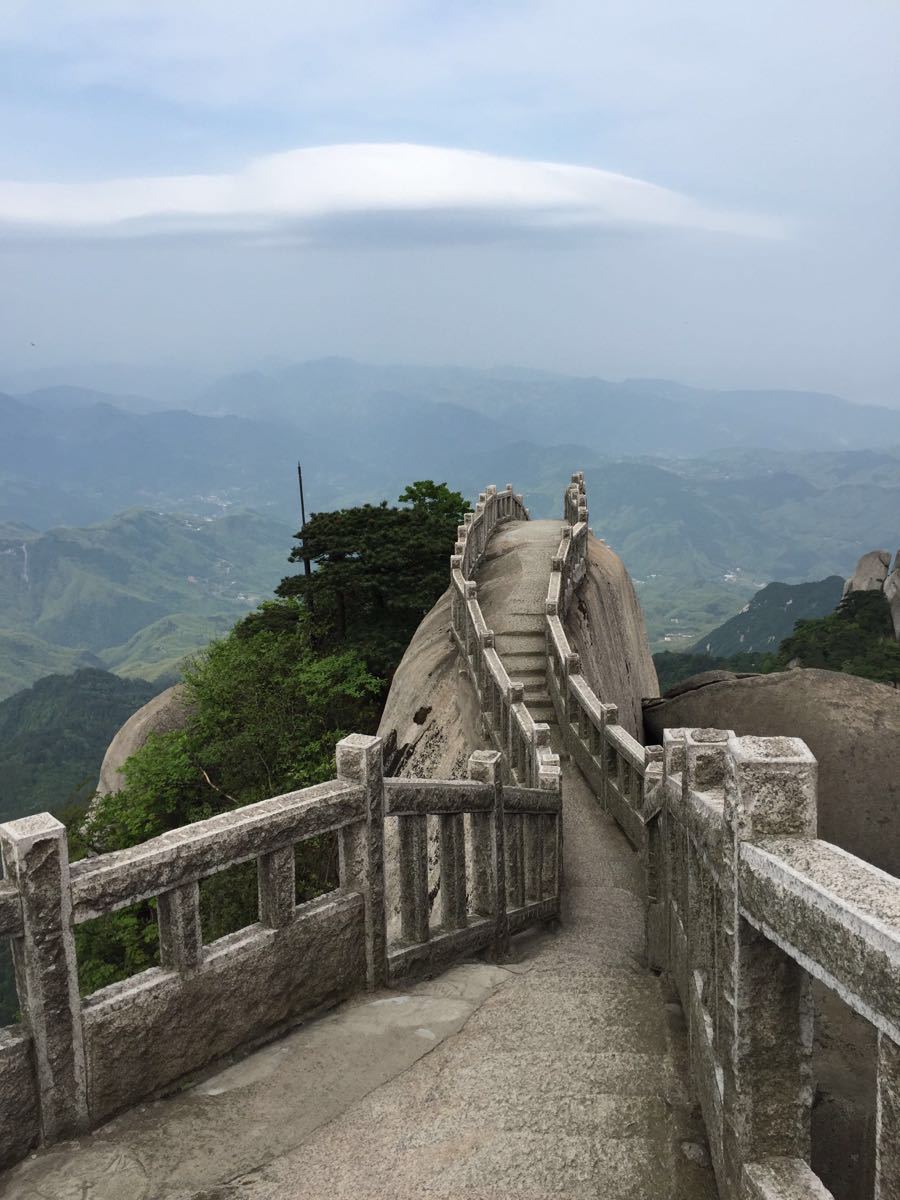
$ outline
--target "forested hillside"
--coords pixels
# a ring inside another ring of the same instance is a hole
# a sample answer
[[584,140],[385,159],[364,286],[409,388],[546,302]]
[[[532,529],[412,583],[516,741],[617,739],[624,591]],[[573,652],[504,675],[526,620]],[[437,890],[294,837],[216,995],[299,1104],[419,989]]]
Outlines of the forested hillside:
[[55,528],[43,534],[20,526],[0,526],[0,699],[48,673],[83,666],[105,667],[120,674],[156,678],[174,671],[184,655],[203,646],[268,593],[283,573],[291,527],[248,512],[212,519],[134,510],[88,528]]
[[773,653],[792,632],[797,622],[824,616],[834,611],[841,598],[844,581],[840,576],[834,575],[818,581],[797,584],[771,583],[757,593],[741,612],[702,638],[694,648],[695,652],[718,657],[745,653]]
[[59,815],[71,805],[83,804],[93,794],[106,748],[119,727],[160,689],[155,685],[140,679],[123,679],[102,670],[80,669],[69,675],[52,675],[0,702],[0,822],[47,810]]

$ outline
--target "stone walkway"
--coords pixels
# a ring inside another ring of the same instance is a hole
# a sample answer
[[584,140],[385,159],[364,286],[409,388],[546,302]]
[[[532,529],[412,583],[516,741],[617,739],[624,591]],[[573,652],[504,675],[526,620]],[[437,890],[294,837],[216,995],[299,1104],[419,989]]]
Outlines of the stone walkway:
[[[687,1040],[680,1006],[664,982],[643,968],[643,907],[639,863],[620,831],[600,809],[575,767],[564,761],[564,914],[560,929],[516,938],[512,961],[501,967],[464,965],[404,993],[360,998],[184,1094],[131,1113],[80,1142],[55,1148],[16,1168],[2,1194],[10,1200],[75,1200],[375,1200],[410,1200],[428,1196],[460,1200],[545,1200],[551,1196],[611,1200],[716,1200],[701,1123],[687,1085]],[[533,522],[500,530],[481,574],[479,597],[513,679],[520,679],[531,650],[536,612],[542,612],[550,556],[558,544],[559,522]]]

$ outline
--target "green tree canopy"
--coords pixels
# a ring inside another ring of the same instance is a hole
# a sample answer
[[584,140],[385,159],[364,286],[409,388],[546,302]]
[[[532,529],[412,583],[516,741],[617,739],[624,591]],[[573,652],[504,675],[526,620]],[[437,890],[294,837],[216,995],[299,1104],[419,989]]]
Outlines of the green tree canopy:
[[448,581],[448,559],[456,539],[456,531],[469,507],[462,494],[429,480],[411,483],[400,498],[400,506],[366,505],[313,515],[297,536],[299,544],[291,553],[291,561],[311,560],[313,573],[287,576],[278,587],[280,597],[301,597],[309,609],[313,644],[326,651],[341,646],[359,650],[371,670],[388,681],[423,615],[444,591]]
[[803,666],[841,671],[888,683],[900,683],[900,646],[894,637],[889,605],[881,590],[850,592],[840,603],[834,612],[818,619],[799,621],[792,635],[782,642],[775,661],[775,669],[783,669],[794,661]]

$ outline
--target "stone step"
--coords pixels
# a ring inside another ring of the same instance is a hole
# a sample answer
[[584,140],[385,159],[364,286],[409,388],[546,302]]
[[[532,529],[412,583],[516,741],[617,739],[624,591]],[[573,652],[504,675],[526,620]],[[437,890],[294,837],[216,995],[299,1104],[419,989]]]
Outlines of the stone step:
[[545,669],[546,659],[543,654],[524,652],[505,653],[498,652],[505,668],[512,681],[519,681],[519,671],[532,672]]

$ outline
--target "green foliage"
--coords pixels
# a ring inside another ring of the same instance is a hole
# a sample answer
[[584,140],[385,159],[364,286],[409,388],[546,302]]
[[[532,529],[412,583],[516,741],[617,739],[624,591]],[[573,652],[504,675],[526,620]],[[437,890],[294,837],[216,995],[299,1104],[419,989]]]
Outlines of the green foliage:
[[0,699],[48,674],[83,666],[106,667],[121,674],[154,679],[173,670],[182,658],[227,632],[233,622],[275,585],[283,570],[287,527],[253,513],[238,513],[212,520],[132,509],[94,527],[56,529],[43,533],[0,525]]
[[124,679],[97,669],[81,669],[70,675],[52,675],[0,702],[0,822],[48,810],[58,815],[72,805],[83,806],[93,793],[106,747],[120,726],[158,691],[155,686],[141,679]]
[[400,499],[402,507],[390,507],[386,502],[314,514],[298,537],[300,544],[291,554],[291,561],[310,560],[314,571],[284,578],[277,591],[282,597],[302,597],[309,610],[312,643],[325,651],[347,646],[358,650],[371,670],[388,681],[421,618],[446,588],[448,555],[456,539],[456,531],[469,507],[461,494],[433,481],[418,481],[407,487]]
[[894,638],[889,606],[881,591],[852,592],[840,602],[836,610],[821,618],[798,621],[792,634],[781,642],[777,653],[759,653],[718,656],[693,651],[685,653],[662,652],[654,655],[661,693],[697,673],[713,670],[766,673],[784,670],[791,666],[834,670],[889,684],[900,685],[900,644]]
[[[322,655],[310,645],[308,617],[299,601],[288,599],[264,604],[256,613],[192,660],[184,673],[191,713],[185,728],[152,737],[124,764],[125,785],[118,793],[98,798],[87,820],[69,826],[72,856],[128,847],[190,822],[333,777],[335,743],[349,732],[376,728],[381,685],[353,649]],[[76,929],[80,982],[85,993],[153,964],[156,949],[155,914],[150,904],[98,919]],[[256,867],[251,862],[209,878],[201,886],[201,916],[205,941],[211,941],[256,920]],[[306,900],[336,884],[333,838],[321,837],[302,844],[297,851],[298,900]]]
[[894,637],[889,605],[881,590],[850,592],[841,602],[836,611],[822,618],[798,622],[793,634],[782,642],[776,660],[776,669],[783,669],[794,661],[803,666],[841,671],[886,683],[900,684],[900,646]]

